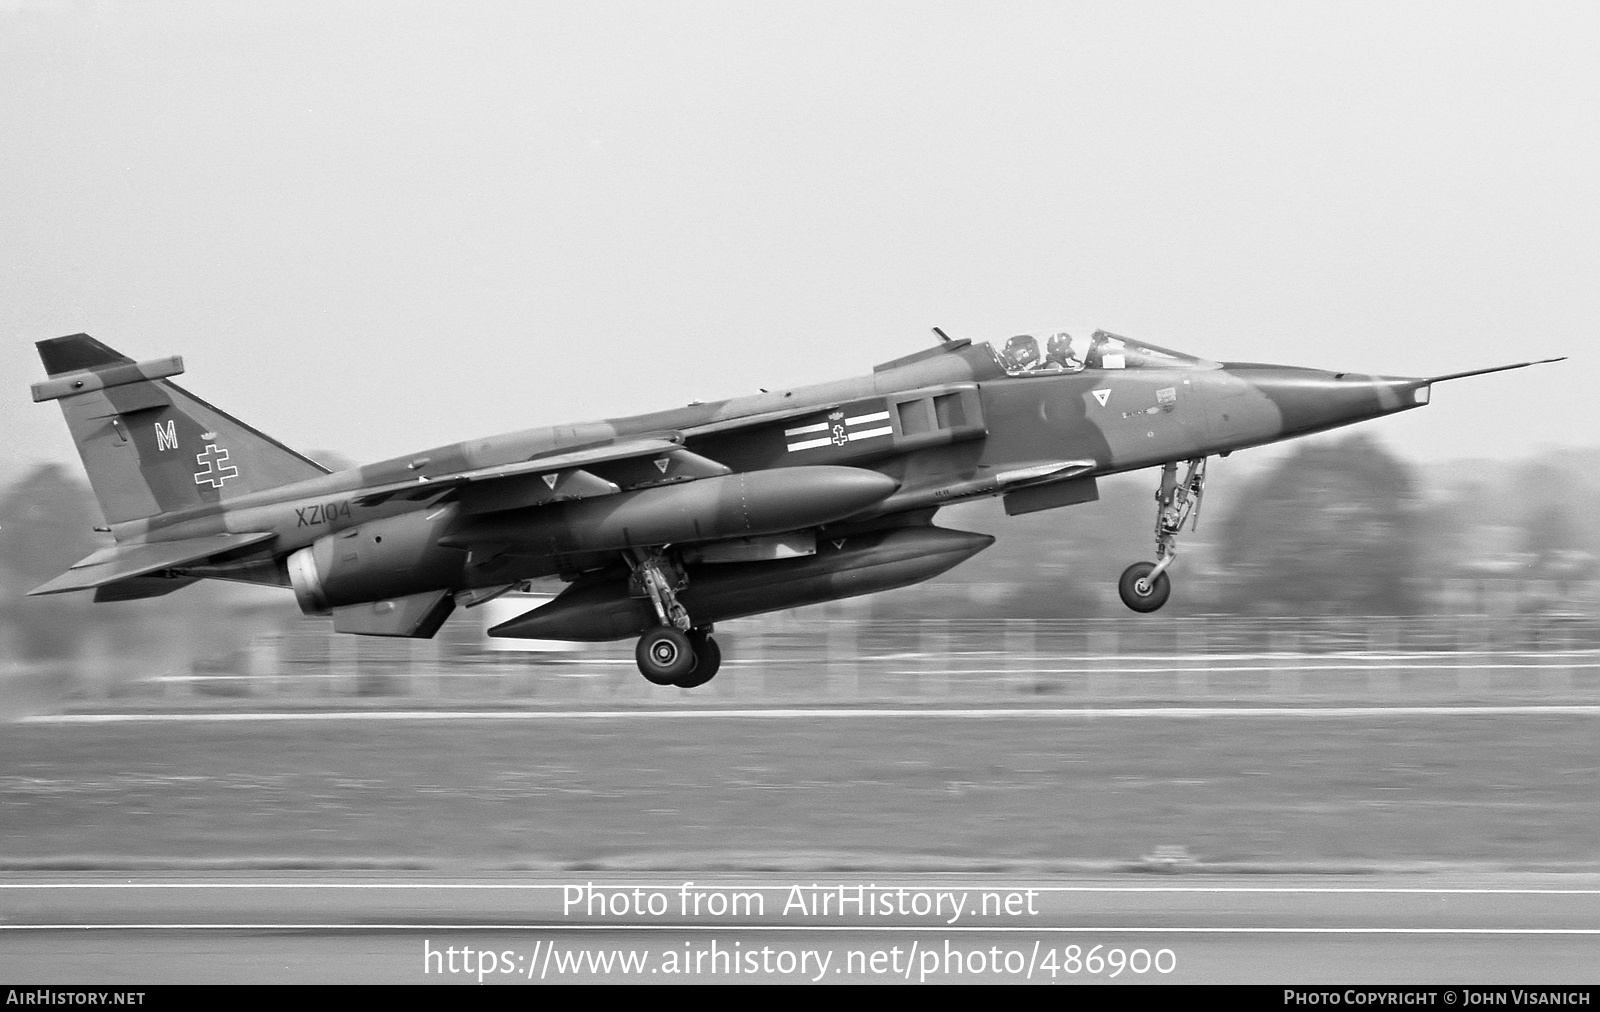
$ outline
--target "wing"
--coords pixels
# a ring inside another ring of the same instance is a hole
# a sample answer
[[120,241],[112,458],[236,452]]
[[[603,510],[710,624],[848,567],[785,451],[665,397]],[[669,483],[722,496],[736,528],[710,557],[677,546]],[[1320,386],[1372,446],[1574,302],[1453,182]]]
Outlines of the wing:
[[117,545],[99,550],[74,565],[64,574],[29,592],[28,596],[42,595],[97,588],[131,578],[210,559],[219,555],[272,539],[277,535],[270,532],[222,534],[163,542]]
[[[388,483],[363,490],[354,502],[364,506],[376,505],[393,498],[416,501],[434,498],[460,502],[465,514],[484,513],[611,494],[627,490],[733,473],[730,467],[685,449],[684,439],[743,429],[755,429],[775,423],[826,412],[839,405],[812,404],[695,424],[678,431],[602,445],[560,451],[518,462]],[[605,464],[605,478],[588,470]]]
[[[465,515],[479,514],[618,493],[625,490],[731,473],[727,466],[686,450],[679,442],[666,438],[634,440],[552,454],[518,462],[393,483],[365,490],[355,501],[362,506],[373,506],[393,498],[420,500],[448,494],[445,498],[459,502]],[[607,464],[607,477],[601,477],[588,469]]]

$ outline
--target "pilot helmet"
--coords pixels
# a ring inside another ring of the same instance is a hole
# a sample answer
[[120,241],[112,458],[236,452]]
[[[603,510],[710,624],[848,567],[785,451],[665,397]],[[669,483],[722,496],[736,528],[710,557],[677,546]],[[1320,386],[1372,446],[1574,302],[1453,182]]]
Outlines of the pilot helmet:
[[1081,368],[1084,362],[1084,342],[1074,340],[1072,334],[1065,332],[1057,332],[1048,339],[1046,357],[1048,361],[1069,369]]
[[1040,358],[1038,343],[1033,336],[1024,334],[1012,337],[1007,341],[1004,352],[1004,357],[1011,367],[1017,369],[1030,369],[1038,365]]

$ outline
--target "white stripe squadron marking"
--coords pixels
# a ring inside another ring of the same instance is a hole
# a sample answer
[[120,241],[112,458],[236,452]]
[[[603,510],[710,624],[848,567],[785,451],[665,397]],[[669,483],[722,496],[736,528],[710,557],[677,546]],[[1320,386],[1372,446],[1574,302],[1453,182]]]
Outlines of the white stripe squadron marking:
[[791,452],[829,445],[832,445],[833,440],[830,436],[824,438],[808,440],[788,445],[787,450]]
[[892,427],[886,426],[880,428],[862,431],[856,431],[848,434],[848,438],[852,441],[868,439],[892,434]]
[[854,441],[893,435],[893,426],[882,425],[869,429],[863,429],[859,426],[888,421],[891,415],[886,409],[847,417],[840,411],[831,412],[828,421],[785,430],[785,437],[792,437],[826,432],[827,436],[787,443],[787,452],[794,452],[834,445],[842,447]]
[[887,420],[889,417],[887,410],[865,415],[850,417],[845,420],[847,425],[854,425],[863,424],[871,422]]

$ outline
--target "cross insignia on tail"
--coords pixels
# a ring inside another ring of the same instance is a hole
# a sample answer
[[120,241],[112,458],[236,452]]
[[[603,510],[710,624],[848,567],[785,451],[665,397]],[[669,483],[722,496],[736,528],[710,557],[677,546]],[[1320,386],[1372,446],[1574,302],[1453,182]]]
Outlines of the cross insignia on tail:
[[229,456],[229,450],[220,449],[214,444],[208,444],[204,452],[195,456],[197,463],[203,465],[205,469],[194,475],[196,485],[207,484],[214,488],[220,488],[226,480],[237,476],[239,472],[235,466],[226,466]]

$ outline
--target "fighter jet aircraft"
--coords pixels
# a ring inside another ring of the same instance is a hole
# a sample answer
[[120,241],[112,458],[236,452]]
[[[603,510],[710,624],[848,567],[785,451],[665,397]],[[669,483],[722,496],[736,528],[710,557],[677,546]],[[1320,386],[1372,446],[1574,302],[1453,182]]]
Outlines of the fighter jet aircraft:
[[1154,612],[1168,600],[1178,535],[1201,504],[1208,458],[1426,405],[1433,383],[1540,363],[1529,362],[1425,378],[1400,378],[1260,364],[1214,362],[1093,328],[1058,328],[1009,338],[999,348],[937,333],[940,344],[876,367],[870,376],[602,421],[524,430],[333,473],[169,381],[184,370],[180,357],[136,362],[83,333],[37,343],[49,379],[32,385],[34,401],[59,400],[114,541],[31,594],[93,590],[97,602],[156,597],[208,578],[286,586],[307,615],[331,615],[336,632],[431,638],[456,605],[472,607],[536,579],[556,576],[570,584],[555,600],[490,629],[493,636],[596,641],[638,637],[636,662],[648,681],[688,688],[708,682],[721,665],[715,622],[915,584],[944,572],[992,544],[993,537],[933,525],[941,506],[996,495],[1012,515],[1091,502],[1104,475],[1158,466],[1154,560],[1131,564],[1119,579],[1119,596],[1133,611]]

